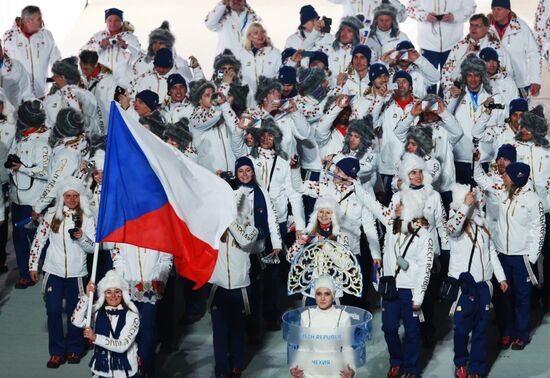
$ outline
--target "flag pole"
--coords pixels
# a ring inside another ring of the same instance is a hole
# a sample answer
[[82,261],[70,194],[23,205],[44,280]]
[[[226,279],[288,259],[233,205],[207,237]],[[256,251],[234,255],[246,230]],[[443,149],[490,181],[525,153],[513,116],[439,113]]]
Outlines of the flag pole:
[[[98,256],[100,243],[96,241],[95,243],[94,250],[93,258],[92,269],[89,282],[95,283],[96,274],[97,272]],[[88,295],[88,306],[87,311],[86,322],[85,326],[86,328],[90,327],[91,323],[92,312],[93,306],[94,292],[90,292]]]

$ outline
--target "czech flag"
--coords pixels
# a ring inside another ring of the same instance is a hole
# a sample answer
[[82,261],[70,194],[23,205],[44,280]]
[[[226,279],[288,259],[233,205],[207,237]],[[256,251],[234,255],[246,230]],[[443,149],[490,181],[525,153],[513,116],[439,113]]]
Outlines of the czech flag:
[[196,164],[141,125],[137,119],[127,114],[113,101],[111,107],[97,231],[96,242],[120,242],[173,254],[174,263],[179,274],[192,280],[200,287],[209,281],[216,264],[220,238],[230,224],[236,217],[236,206],[233,191],[226,182],[201,166]]

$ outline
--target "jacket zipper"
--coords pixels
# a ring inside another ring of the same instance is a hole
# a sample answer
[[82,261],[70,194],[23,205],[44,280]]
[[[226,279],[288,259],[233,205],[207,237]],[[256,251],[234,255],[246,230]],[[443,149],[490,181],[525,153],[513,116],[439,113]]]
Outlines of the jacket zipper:
[[144,281],[142,269],[141,256],[140,258],[141,253],[141,249],[142,248],[138,247],[138,254],[137,252],[138,258],[138,263],[140,274],[141,281],[142,285],[144,285]]
[[63,224],[63,229],[62,233],[63,243],[64,252],[65,278],[67,278],[68,272],[67,250],[66,247],[65,224],[66,224],[65,220],[65,216],[62,222]]
[[509,252],[509,212],[513,199],[511,199],[506,212],[506,228],[507,226],[506,235],[506,253],[508,256]]
[[226,239],[226,251],[227,265],[228,283],[229,289],[231,289],[231,282],[230,269],[229,250],[229,235],[226,236],[228,236]]

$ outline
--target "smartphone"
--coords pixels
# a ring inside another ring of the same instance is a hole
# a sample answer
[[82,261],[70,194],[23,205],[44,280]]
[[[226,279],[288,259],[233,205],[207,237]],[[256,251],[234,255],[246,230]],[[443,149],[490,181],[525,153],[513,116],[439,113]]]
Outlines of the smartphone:
[[397,90],[398,88],[398,84],[396,83],[388,83],[387,86],[388,90]]
[[219,80],[223,80],[224,76],[224,71],[222,70],[217,70],[216,75],[216,79]]
[[302,51],[301,55],[302,55],[303,58],[311,58],[315,56],[315,52],[313,51]]
[[422,109],[424,110],[437,111],[439,107],[439,105],[437,101],[429,100],[431,101],[422,101]]

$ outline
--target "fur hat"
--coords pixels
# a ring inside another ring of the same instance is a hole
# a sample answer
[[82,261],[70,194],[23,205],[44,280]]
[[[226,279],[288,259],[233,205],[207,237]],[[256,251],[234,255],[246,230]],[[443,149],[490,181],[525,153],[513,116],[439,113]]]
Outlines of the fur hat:
[[163,21],[159,28],[152,30],[149,35],[149,43],[147,52],[147,56],[151,59],[154,57],[155,53],[152,47],[153,43],[159,41],[164,43],[168,49],[172,50],[175,42],[175,37],[170,30],[170,26],[168,21]]
[[69,84],[76,84],[80,82],[81,78],[80,72],[78,66],[78,59],[75,55],[67,58],[56,61],[52,66],[51,71],[55,75],[63,76]]
[[[546,147],[550,144],[547,138],[548,124],[545,118],[544,113],[544,109],[542,105],[538,105],[529,111],[524,112],[520,121],[520,129],[525,128],[532,132],[535,143]],[[519,130],[516,139],[521,140],[521,133]]]
[[258,130],[255,136],[254,143],[251,150],[251,154],[254,158],[258,158],[258,149],[260,145],[260,139],[263,133],[271,133],[274,137],[274,142],[273,149],[277,155],[284,159],[288,158],[287,154],[283,150],[281,145],[283,136],[282,132],[272,117],[262,119],[261,126]]
[[97,287],[97,292],[98,298],[94,305],[93,310],[98,311],[102,307],[105,302],[105,291],[115,288],[122,290],[122,300],[129,310],[135,313],[140,314],[137,308],[130,298],[129,291],[129,286],[126,280],[123,278],[113,269],[113,270],[108,271],[98,284]]
[[473,72],[481,75],[482,83],[483,87],[487,93],[492,94],[492,88],[488,74],[486,68],[485,62],[473,53],[467,56],[460,65],[461,79],[462,84],[465,85],[466,83],[466,76],[468,72]]
[[90,160],[91,164],[92,162],[94,166],[94,171],[102,171],[104,170],[105,156],[105,151],[101,149],[97,150],[91,159]]
[[257,103],[260,105],[271,90],[276,89],[282,92],[282,87],[281,83],[277,80],[273,78],[268,78],[264,76],[260,76],[258,80],[258,84],[256,92],[254,97]]
[[93,217],[93,213],[90,207],[90,203],[89,198],[90,194],[83,181],[73,176],[68,176],[60,181],[55,185],[56,191],[56,200],[55,204],[56,208],[55,218],[59,220],[64,220],[63,209],[64,205],[63,196],[66,192],[70,191],[74,191],[80,194],[80,207],[86,217]]
[[207,88],[211,88],[215,91],[216,89],[215,84],[205,79],[200,80],[194,81],[189,82],[189,100],[195,107],[199,106],[200,100],[204,92]]
[[423,192],[419,190],[414,190],[409,188],[405,188],[400,191],[400,200],[403,206],[401,211],[402,227],[402,232],[407,232],[408,224],[415,219],[424,217],[424,210],[425,196]]
[[106,149],[106,145],[107,135],[97,134],[92,134],[87,137],[90,150],[90,154],[92,155],[98,150],[104,150]]
[[427,168],[425,160],[415,154],[408,153],[404,153],[399,168],[399,177],[402,181],[402,189],[409,188],[410,184],[409,175],[410,172],[417,169],[422,169],[424,177],[423,184],[427,188],[431,189],[432,177],[427,170]]
[[412,139],[418,144],[418,148],[415,154],[423,158],[425,156],[430,154],[433,149],[433,128],[429,125],[424,126],[418,126],[410,128],[406,136],[407,140]]
[[378,20],[377,18],[381,15],[386,15],[392,17],[392,24],[390,32],[390,37],[395,38],[399,31],[399,26],[397,18],[397,11],[391,4],[387,3],[383,3],[374,9],[373,21],[371,25],[370,32],[371,34],[376,32],[378,24]]
[[72,108],[63,108],[58,112],[55,124],[49,138],[50,147],[54,147],[59,139],[74,137],[78,136],[84,132],[84,119],[82,113]]
[[157,136],[162,139],[164,130],[166,129],[166,124],[162,116],[158,110],[155,110],[149,115],[139,118],[139,122],[143,125],[147,125],[150,131]]
[[304,232],[310,235],[318,225],[317,215],[319,210],[324,209],[328,209],[332,211],[332,235],[340,235],[340,222],[342,217],[341,210],[337,202],[333,198],[329,197],[321,197],[316,200],[315,204],[314,209],[309,218],[310,220]]
[[17,111],[16,136],[18,140],[22,137],[22,132],[29,128],[43,126],[45,121],[46,116],[44,108],[42,102],[38,100],[33,100],[31,101],[26,101],[22,102]]
[[215,57],[213,66],[215,71],[221,69],[221,66],[228,64],[234,66],[237,77],[240,72],[241,68],[241,62],[238,60],[230,49],[226,49]]
[[332,45],[335,51],[340,49],[340,43],[339,41],[342,28],[345,26],[349,27],[354,33],[353,40],[353,46],[359,44],[360,40],[360,31],[364,25],[362,21],[358,18],[354,16],[348,16],[342,18],[338,30],[335,35],[333,44]]
[[231,107],[239,117],[247,108],[247,100],[249,92],[249,87],[246,83],[245,85],[230,84],[230,89],[229,87],[228,96],[233,96],[233,101]]
[[178,145],[180,150],[182,151],[191,143],[193,138],[191,133],[189,130],[189,120],[184,117],[177,122],[173,124],[167,124],[165,129],[163,133],[163,139],[166,140],[169,138],[175,141]]
[[350,133],[354,132],[360,135],[361,141],[359,148],[355,156],[360,160],[364,155],[375,138],[373,127],[373,122],[372,115],[368,114],[365,119],[358,119],[350,121],[347,130],[346,136],[344,140],[344,144],[342,150],[342,154],[349,154],[351,151],[349,144],[350,142]]
[[308,68],[304,69],[301,69],[298,74],[298,83],[297,87],[298,91],[302,96],[306,96],[310,95],[320,101],[326,96],[326,92],[323,86],[323,83],[326,78],[326,74],[324,70],[317,68]]
[[[466,196],[470,191],[470,185],[455,183],[452,187],[452,201],[450,205],[451,209],[457,210],[464,204],[464,200]],[[477,188],[473,188],[474,193],[476,201],[481,201],[482,197],[481,191]]]

